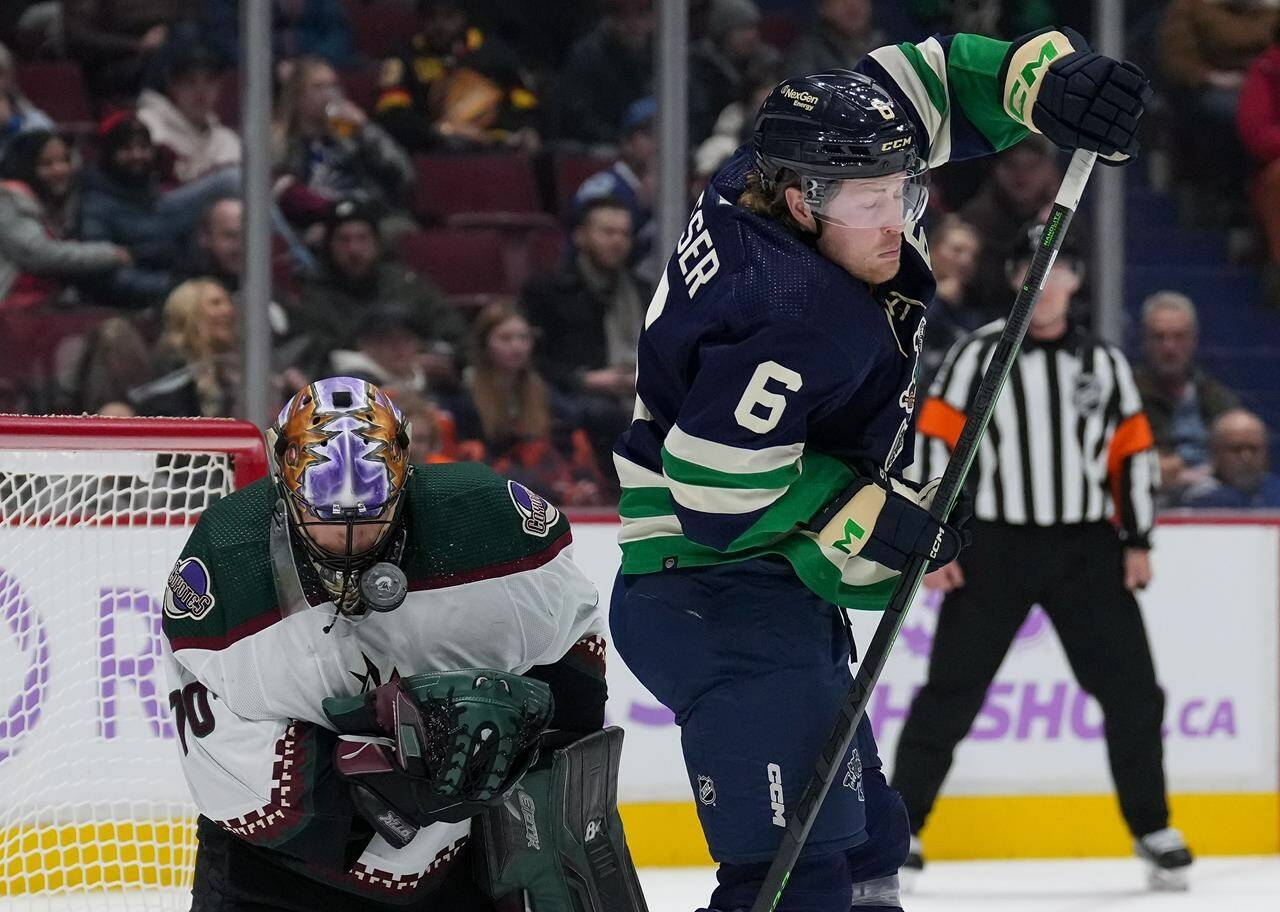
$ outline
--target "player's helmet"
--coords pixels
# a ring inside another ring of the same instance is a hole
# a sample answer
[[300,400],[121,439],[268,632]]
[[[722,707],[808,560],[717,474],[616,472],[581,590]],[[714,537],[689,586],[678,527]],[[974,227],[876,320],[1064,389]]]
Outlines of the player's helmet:
[[[310,558],[319,566],[348,574],[377,560],[400,518],[405,485],[411,471],[408,456],[411,426],[386,394],[367,381],[349,377],[334,377],[311,383],[290,398],[267,435],[275,476],[288,508],[289,518]],[[334,523],[347,524],[346,553],[336,554],[319,547],[307,532],[310,527]],[[353,547],[355,526],[372,523],[388,524],[374,544],[357,552]]]
[[[883,221],[886,213],[863,210],[831,211],[842,182],[852,180],[883,182],[902,202],[901,221],[913,220],[922,214],[928,195],[920,177],[925,169],[914,124],[894,98],[866,75],[849,70],[835,70],[787,80],[775,87],[761,106],[755,122],[752,143],[764,190],[772,192],[780,173],[786,168],[799,174],[805,199],[819,219],[859,227],[879,227],[879,224],[856,224],[870,220]],[[859,185],[864,191],[875,185]]]

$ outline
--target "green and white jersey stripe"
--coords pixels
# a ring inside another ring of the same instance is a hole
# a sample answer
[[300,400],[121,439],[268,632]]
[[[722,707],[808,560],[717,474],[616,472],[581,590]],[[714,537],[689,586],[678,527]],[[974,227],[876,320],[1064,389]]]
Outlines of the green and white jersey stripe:
[[[904,43],[874,49],[857,68],[872,76],[913,111],[924,128],[929,167],[936,167],[954,159],[970,158],[1009,147],[1028,135],[1028,126],[1011,115],[1006,105],[1005,62],[1020,49],[1012,43],[970,34],[958,34],[953,36],[933,37],[919,43]],[[1035,44],[1043,39],[1038,36],[1027,44]]]
[[936,38],[930,38],[919,44],[906,43],[882,47],[871,52],[869,56],[881,65],[894,80],[911,104],[924,126],[928,138],[929,168],[946,163],[950,158],[950,108],[947,81],[947,61],[942,46]]
[[[625,573],[647,573],[677,567],[691,567],[745,560],[771,554],[787,558],[806,585],[827,599],[846,607],[882,610],[897,575],[876,563],[845,555],[819,545],[815,534],[803,528],[803,523],[852,482],[855,473],[841,461],[818,453],[804,453],[802,444],[772,447],[765,450],[743,450],[692,437],[674,428],[667,436],[663,454],[664,474],[659,474],[615,453],[615,462],[623,489],[618,509],[623,523],[619,539]],[[765,508],[762,516],[723,552],[696,543],[685,537],[674,508],[677,500],[681,506],[700,511],[747,512]],[[723,457],[738,453],[738,468],[762,468],[760,472],[726,471],[670,456],[671,444],[688,457],[696,453],[724,468],[733,463]],[[696,481],[678,481],[670,475],[674,466],[676,473]],[[773,487],[756,487],[768,478]]]

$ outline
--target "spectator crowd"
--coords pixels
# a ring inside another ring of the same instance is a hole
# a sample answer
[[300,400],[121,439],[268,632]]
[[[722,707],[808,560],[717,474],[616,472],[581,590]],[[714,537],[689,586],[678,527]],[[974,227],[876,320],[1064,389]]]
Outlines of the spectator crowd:
[[[415,422],[415,461],[483,460],[572,507],[612,504],[618,494],[609,449],[635,411],[635,350],[650,295],[668,254],[656,245],[653,212],[657,166],[653,0],[569,0],[552,4],[482,0],[273,0],[274,91],[272,147],[271,226],[273,377],[281,401],[309,379],[338,373],[364,377],[386,388]],[[235,0],[14,0],[0,10],[0,411],[84,411],[115,415],[236,416],[241,408],[242,224],[238,91],[239,17]],[[1188,224],[1229,234],[1233,265],[1258,269],[1262,306],[1280,301],[1280,0],[1175,0],[1128,4],[1158,39],[1137,55],[1159,90],[1148,141]],[[785,76],[850,66],[877,45],[972,30],[1009,38],[1058,21],[1090,32],[1078,4],[831,0],[691,0],[688,56],[690,199],[748,136],[763,96]],[[1169,288],[1131,303],[1138,381],[1160,456],[1165,507],[1280,508],[1280,478],[1269,473],[1269,430],[1251,402],[1213,377],[1199,350],[1201,314],[1183,289]],[[920,368],[925,385],[955,341],[1008,310],[1011,260],[1025,245],[1025,225],[1046,213],[1060,182],[1063,157],[1034,135],[996,158],[946,169],[935,178],[926,220],[937,281]]]

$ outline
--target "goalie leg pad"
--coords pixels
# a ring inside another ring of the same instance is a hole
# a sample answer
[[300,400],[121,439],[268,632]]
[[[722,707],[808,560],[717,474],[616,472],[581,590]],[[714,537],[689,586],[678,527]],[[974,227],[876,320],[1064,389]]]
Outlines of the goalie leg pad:
[[543,758],[523,777],[504,805],[487,808],[475,819],[481,842],[475,854],[478,882],[495,900],[523,890],[533,912],[648,912],[617,810],[617,779],[624,731],[612,726],[552,752],[551,758]]

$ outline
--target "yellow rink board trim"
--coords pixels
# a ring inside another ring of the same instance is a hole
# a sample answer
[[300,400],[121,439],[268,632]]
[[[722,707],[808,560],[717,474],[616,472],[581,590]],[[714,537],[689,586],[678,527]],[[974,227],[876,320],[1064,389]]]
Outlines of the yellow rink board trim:
[[[190,874],[194,828],[189,820],[152,822],[120,821],[78,825],[15,828],[0,832],[0,897],[37,892],[146,885],[161,887],[180,886]],[[943,797],[922,836],[929,859],[1100,857],[1130,855],[1130,840],[1112,795]],[[1202,855],[1274,854],[1280,851],[1280,794],[1272,793],[1175,794],[1171,798],[1171,823],[1184,831],[1193,850]],[[623,804],[620,809],[634,861],[641,866],[705,865],[710,863],[692,802]]]
[[[1073,795],[1065,796],[985,796],[940,798],[922,838],[927,856],[932,859],[1109,857],[1131,855],[1132,843],[1113,795]],[[1204,855],[1274,854],[1280,851],[1280,793],[1214,793],[1210,794],[1176,794],[1171,797],[1171,824],[1183,830],[1193,850]],[[682,866],[710,864],[694,807],[691,803],[626,804],[620,808],[633,858],[638,865]]]

